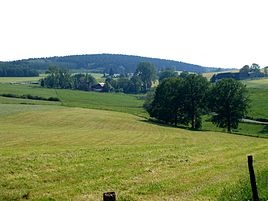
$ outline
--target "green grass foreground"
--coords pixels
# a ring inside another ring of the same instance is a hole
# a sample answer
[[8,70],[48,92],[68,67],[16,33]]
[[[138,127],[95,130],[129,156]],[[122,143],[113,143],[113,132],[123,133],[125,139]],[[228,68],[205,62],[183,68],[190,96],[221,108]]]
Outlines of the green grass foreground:
[[247,162],[247,154],[253,154],[255,159],[255,168],[257,172],[267,168],[268,162],[267,156],[268,152],[267,146],[268,140],[264,139],[229,134],[217,132],[207,132],[193,131],[158,125],[147,122],[143,118],[125,113],[100,110],[43,105],[37,106],[31,110],[20,104],[9,107],[2,105],[0,119],[0,200],[23,200],[27,199],[39,201],[58,200],[73,200],[77,201],[90,200],[102,200],[102,193],[106,191],[116,191],[119,201],[134,200],[154,201],[161,200],[218,200],[223,194],[223,190],[233,185],[243,177],[248,177]]

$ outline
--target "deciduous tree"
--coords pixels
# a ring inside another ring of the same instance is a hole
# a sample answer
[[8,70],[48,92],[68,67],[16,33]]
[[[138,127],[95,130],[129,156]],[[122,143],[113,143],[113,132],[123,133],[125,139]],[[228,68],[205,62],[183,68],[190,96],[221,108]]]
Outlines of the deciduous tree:
[[226,128],[230,133],[232,128],[237,128],[240,120],[246,115],[249,105],[249,100],[247,91],[245,85],[238,81],[233,79],[228,79],[223,79],[216,83],[212,88],[210,95],[209,103],[211,109],[215,114],[211,121],[219,127]]
[[139,63],[134,75],[137,76],[139,76],[141,78],[143,85],[143,90],[146,92],[152,86],[152,82],[155,81],[156,77],[156,70],[155,65],[149,62],[141,62]]

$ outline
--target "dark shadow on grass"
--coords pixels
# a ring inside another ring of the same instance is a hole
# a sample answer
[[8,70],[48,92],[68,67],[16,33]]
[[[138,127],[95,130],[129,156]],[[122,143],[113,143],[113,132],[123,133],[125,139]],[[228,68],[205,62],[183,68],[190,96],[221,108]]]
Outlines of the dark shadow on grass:
[[258,133],[262,134],[267,134],[268,136],[268,125],[266,125],[263,129],[263,130]]
[[163,127],[178,128],[186,130],[194,131],[198,131],[201,132],[206,130],[198,129],[193,129],[185,125],[180,124],[176,126],[172,124],[168,124],[162,121],[161,121],[154,119],[148,118],[150,119],[145,119],[139,120],[139,121],[155,125],[161,126]]

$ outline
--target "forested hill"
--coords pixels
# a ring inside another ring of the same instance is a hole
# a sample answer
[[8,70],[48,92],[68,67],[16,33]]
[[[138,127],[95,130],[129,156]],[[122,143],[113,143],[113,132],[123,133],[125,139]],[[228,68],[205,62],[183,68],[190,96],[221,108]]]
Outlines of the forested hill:
[[42,70],[47,70],[49,65],[55,65],[57,66],[75,70],[78,69],[82,69],[100,72],[109,72],[112,68],[115,73],[129,73],[134,72],[139,62],[150,62],[154,64],[159,69],[173,68],[179,71],[185,71],[201,73],[214,71],[218,68],[210,68],[192,64],[176,61],[136,56],[132,56],[115,54],[93,54],[89,55],[78,55],[57,57],[39,58],[20,60],[8,62],[0,62],[0,67],[26,67],[31,69]]

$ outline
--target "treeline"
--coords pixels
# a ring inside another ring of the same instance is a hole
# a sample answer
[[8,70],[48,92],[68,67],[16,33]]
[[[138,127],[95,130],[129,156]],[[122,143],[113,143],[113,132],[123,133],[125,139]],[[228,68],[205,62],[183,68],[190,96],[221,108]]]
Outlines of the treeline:
[[191,74],[184,77],[175,77],[163,79],[156,89],[154,93],[149,93],[144,105],[145,108],[150,115],[150,116],[166,123],[175,125],[179,124],[186,125],[190,124],[192,129],[198,129],[202,127],[202,116],[205,114],[213,114],[211,121],[219,127],[226,128],[229,132],[233,128],[237,128],[240,120],[246,115],[249,101],[245,85],[233,79],[223,79],[215,84],[209,83],[206,78],[205,78],[200,75]]
[[52,101],[60,101],[60,99],[56,97],[51,97],[47,98],[38,96],[36,96],[28,94],[19,95],[15,94],[11,94],[7,93],[9,94],[0,94],[0,96],[11,98],[17,98],[26,99],[37,100]]
[[121,76],[120,78],[116,79],[108,78],[106,79],[103,91],[106,92],[119,92],[136,94],[139,93],[144,93],[148,91],[151,87],[153,82],[156,81],[156,76],[157,74],[155,65],[153,63],[145,62],[140,62],[137,67],[135,72],[133,76],[129,77],[127,77]]
[[16,67],[0,67],[0,77],[34,77],[39,76],[39,74],[37,70],[29,69],[30,68]]
[[218,68],[210,68],[201,66],[178,61],[168,60],[153,58],[134,56],[114,54],[93,54],[91,55],[78,55],[58,57],[41,58],[37,58],[21,60],[9,62],[0,62],[0,66],[11,67],[15,67],[19,66],[28,68],[33,69],[46,71],[50,65],[54,65],[63,68],[75,70],[79,69],[83,69],[103,73],[109,73],[111,68],[115,73],[119,74],[128,73],[134,73],[137,67],[140,62],[148,62],[152,63],[156,66],[158,70],[169,68],[179,71],[186,71],[200,73],[214,71]]
[[52,88],[71,89],[75,89],[87,91],[91,91],[93,85],[97,84],[96,80],[92,75],[88,74],[76,74],[72,75],[68,70],[55,67],[49,67],[48,71],[49,75],[45,78],[41,79],[41,86],[43,87]]

